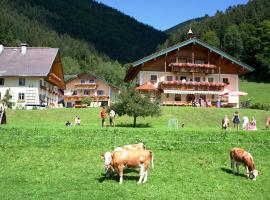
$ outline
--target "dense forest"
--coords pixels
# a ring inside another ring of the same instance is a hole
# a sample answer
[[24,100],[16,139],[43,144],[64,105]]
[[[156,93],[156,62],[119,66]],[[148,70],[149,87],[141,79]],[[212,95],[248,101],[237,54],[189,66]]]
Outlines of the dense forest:
[[[195,20],[191,22],[192,29],[196,37],[197,37],[221,49],[248,64],[256,69],[255,72],[248,74],[246,78],[256,81],[270,82],[270,7],[270,0],[251,0],[245,5],[241,5],[230,7],[224,12],[217,11],[214,17],[206,17],[201,20]],[[165,48],[173,44],[177,43],[186,39],[186,34],[190,24],[185,25],[187,26],[180,26],[180,28],[171,32],[171,36],[166,41],[166,42],[158,47],[160,49]]]
[[30,46],[41,46],[56,47],[60,48],[64,70],[65,74],[75,74],[84,71],[89,71],[117,85],[121,85],[125,72],[124,63],[133,61],[141,57],[154,51],[159,43],[164,42],[167,37],[165,33],[158,31],[151,27],[138,22],[134,19],[116,10],[91,0],[45,0],[29,0],[25,1],[19,0],[0,0],[0,38],[0,42],[6,46],[18,46],[21,42],[26,43]]

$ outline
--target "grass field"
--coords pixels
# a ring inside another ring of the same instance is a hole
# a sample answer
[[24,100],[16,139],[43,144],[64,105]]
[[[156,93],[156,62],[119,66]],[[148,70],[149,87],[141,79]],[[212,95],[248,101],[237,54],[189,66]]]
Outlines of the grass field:
[[264,83],[258,83],[252,82],[240,81],[239,88],[240,91],[244,91],[248,93],[248,95],[240,98],[241,101],[245,101],[249,99],[251,100],[251,103],[265,103],[270,104],[270,84]]
[[[236,131],[232,128],[225,134],[220,131],[220,120],[226,114],[233,116],[234,109],[211,109],[167,107],[162,109],[163,115],[158,118],[152,118],[138,119],[140,128],[129,128],[133,118],[119,116],[116,120],[118,127],[112,128],[100,129],[99,109],[72,109],[19,111],[9,110],[7,114],[9,124],[0,128],[0,199],[149,199],[269,199],[270,177],[269,169],[270,151],[270,131],[264,129],[264,119],[270,112],[255,110],[239,110],[240,116],[256,116],[259,130],[255,132]],[[137,185],[138,173],[132,171],[125,174],[123,185],[119,185],[116,179],[104,180],[103,171],[103,163],[100,154],[117,146],[138,142],[145,142],[147,148],[153,150],[155,158],[155,170],[150,170],[148,183],[141,185]],[[244,168],[239,169],[243,172],[239,176],[231,175],[229,159],[229,149],[235,146],[250,149],[260,174],[256,182],[248,180],[243,176]],[[167,120],[175,117],[180,123],[184,123],[186,127],[176,130],[167,128]],[[73,120],[75,115],[79,115],[83,126],[66,128],[63,123],[68,120]]]

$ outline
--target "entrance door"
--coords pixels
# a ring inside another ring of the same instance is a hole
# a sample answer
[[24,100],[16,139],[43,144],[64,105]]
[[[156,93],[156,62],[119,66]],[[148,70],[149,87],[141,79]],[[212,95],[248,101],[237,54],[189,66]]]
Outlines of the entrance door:
[[195,99],[195,95],[191,94],[188,94],[186,97],[186,101],[189,102],[193,102]]

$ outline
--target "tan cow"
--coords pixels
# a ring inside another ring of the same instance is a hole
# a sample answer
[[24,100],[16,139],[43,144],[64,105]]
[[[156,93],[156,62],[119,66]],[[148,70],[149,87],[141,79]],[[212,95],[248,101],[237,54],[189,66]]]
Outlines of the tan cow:
[[145,145],[143,143],[139,143],[137,144],[131,144],[120,147],[115,148],[114,151],[124,150],[128,150],[141,149],[145,149]]
[[267,118],[266,116],[265,122],[266,128],[267,130],[270,126],[270,116],[269,116]]
[[237,168],[237,172],[239,175],[239,165],[241,164],[245,166],[246,168],[247,178],[251,178],[252,180],[256,180],[257,175],[258,177],[258,172],[255,168],[254,161],[252,155],[244,150],[240,148],[232,148],[230,152],[231,164],[231,168],[232,166],[233,173],[235,173],[235,167]]
[[152,164],[152,168],[154,168],[154,159],[153,154],[151,151],[142,149],[136,150],[123,150],[111,152],[106,152],[103,157],[104,157],[104,162],[106,171],[107,170],[117,170],[119,175],[120,179],[119,183],[122,184],[123,180],[123,172],[125,167],[130,168],[140,168],[140,177],[138,183],[139,184],[143,182],[144,184],[147,180],[148,174],[148,168],[150,161]]

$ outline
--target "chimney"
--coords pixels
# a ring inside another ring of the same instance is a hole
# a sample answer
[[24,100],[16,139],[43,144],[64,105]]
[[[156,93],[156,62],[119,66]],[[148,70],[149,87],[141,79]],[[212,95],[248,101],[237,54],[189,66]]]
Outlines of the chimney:
[[4,45],[2,44],[0,44],[0,55],[4,50]]
[[27,44],[25,43],[23,44],[21,44],[21,54],[24,54],[22,55],[26,54],[27,50]]

